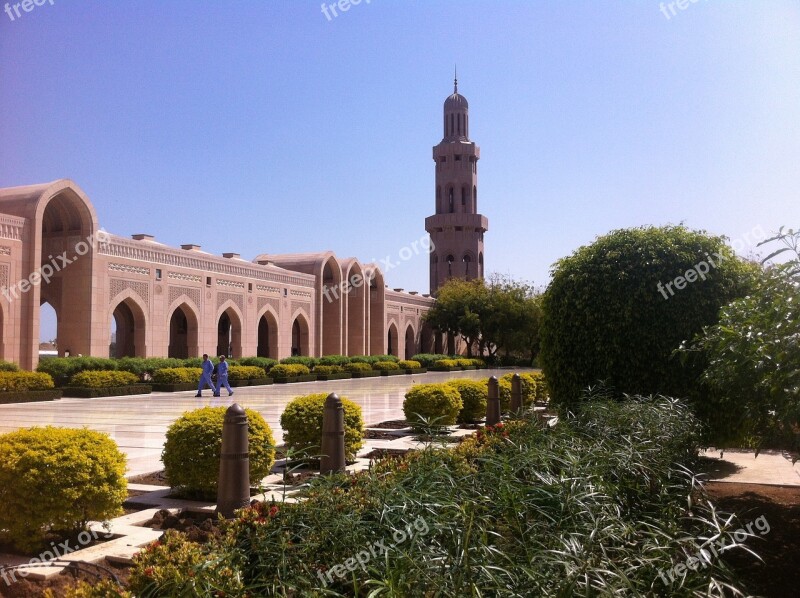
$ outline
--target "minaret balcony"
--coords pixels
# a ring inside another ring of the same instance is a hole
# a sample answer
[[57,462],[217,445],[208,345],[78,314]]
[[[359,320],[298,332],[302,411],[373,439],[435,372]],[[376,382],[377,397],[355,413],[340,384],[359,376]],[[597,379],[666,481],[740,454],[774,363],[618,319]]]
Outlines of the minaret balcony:
[[468,231],[472,230],[480,232],[484,232],[488,231],[488,218],[480,214],[454,213],[445,213],[427,217],[425,221],[425,228],[429,233],[440,229],[444,229],[458,226]]

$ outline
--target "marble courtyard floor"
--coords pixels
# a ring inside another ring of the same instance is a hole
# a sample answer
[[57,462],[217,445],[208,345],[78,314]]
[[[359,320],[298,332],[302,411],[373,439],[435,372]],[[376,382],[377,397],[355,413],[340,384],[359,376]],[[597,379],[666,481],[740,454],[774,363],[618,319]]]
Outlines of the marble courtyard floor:
[[84,427],[108,433],[128,458],[128,476],[162,470],[160,458],[167,428],[184,412],[202,406],[226,406],[235,401],[244,407],[260,412],[272,429],[277,442],[281,442],[283,432],[279,423],[280,416],[287,403],[296,396],[313,393],[336,393],[361,405],[365,424],[369,425],[388,420],[403,419],[402,407],[405,391],[414,384],[440,382],[457,378],[483,379],[493,375],[499,377],[512,371],[522,372],[526,370],[492,369],[460,372],[434,372],[416,375],[385,376],[359,379],[285,384],[255,387],[237,387],[233,397],[227,397],[226,392],[219,398],[212,398],[210,390],[205,390],[203,398],[195,398],[195,391],[89,399],[66,398],[47,402],[0,405],[0,434],[31,426],[56,426],[76,428]]

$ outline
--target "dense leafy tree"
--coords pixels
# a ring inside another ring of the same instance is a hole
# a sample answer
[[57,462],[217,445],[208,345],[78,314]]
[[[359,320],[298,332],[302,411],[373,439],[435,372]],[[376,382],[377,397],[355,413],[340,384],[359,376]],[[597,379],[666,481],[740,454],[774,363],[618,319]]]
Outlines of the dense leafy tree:
[[793,258],[784,264],[767,267],[759,278],[754,292],[731,303],[722,309],[719,324],[705,328],[694,341],[683,348],[685,358],[698,351],[708,364],[701,379],[709,393],[698,403],[698,413],[709,426],[711,436],[709,440],[717,446],[759,446],[764,445],[797,446],[800,429],[800,249],[800,232],[781,230],[778,235],[761,243],[781,242],[782,246],[764,260],[787,253]]
[[577,400],[585,388],[601,381],[618,393],[687,395],[696,385],[699,371],[687,371],[673,354],[683,341],[691,338],[705,326],[717,323],[719,308],[751,289],[757,265],[739,259],[725,243],[725,239],[681,226],[664,226],[615,230],[554,264],[552,280],[544,295],[542,306],[541,347],[540,361],[550,384],[551,399],[566,406]]

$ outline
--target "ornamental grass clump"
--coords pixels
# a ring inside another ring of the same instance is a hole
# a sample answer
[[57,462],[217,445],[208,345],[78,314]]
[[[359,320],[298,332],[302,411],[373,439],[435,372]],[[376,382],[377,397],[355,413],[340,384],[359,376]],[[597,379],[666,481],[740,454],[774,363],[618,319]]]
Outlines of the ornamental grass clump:
[[[186,412],[171,425],[167,431],[162,456],[166,476],[171,486],[175,487],[188,496],[209,500],[216,499],[222,441],[222,432],[226,407],[205,407]],[[248,424],[249,475],[251,483],[256,484],[271,472],[275,456],[275,442],[270,427],[257,411],[245,408]]]

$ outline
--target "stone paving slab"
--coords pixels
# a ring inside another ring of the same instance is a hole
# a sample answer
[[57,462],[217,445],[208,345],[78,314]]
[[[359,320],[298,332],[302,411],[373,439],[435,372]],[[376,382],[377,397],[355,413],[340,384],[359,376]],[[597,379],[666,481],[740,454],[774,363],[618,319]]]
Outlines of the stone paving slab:
[[800,460],[793,465],[791,459],[781,451],[761,451],[756,458],[754,450],[726,449],[720,459],[720,451],[714,448],[701,452],[701,456],[712,459],[716,462],[709,474],[709,480],[720,482],[757,484],[789,486],[800,486]]

